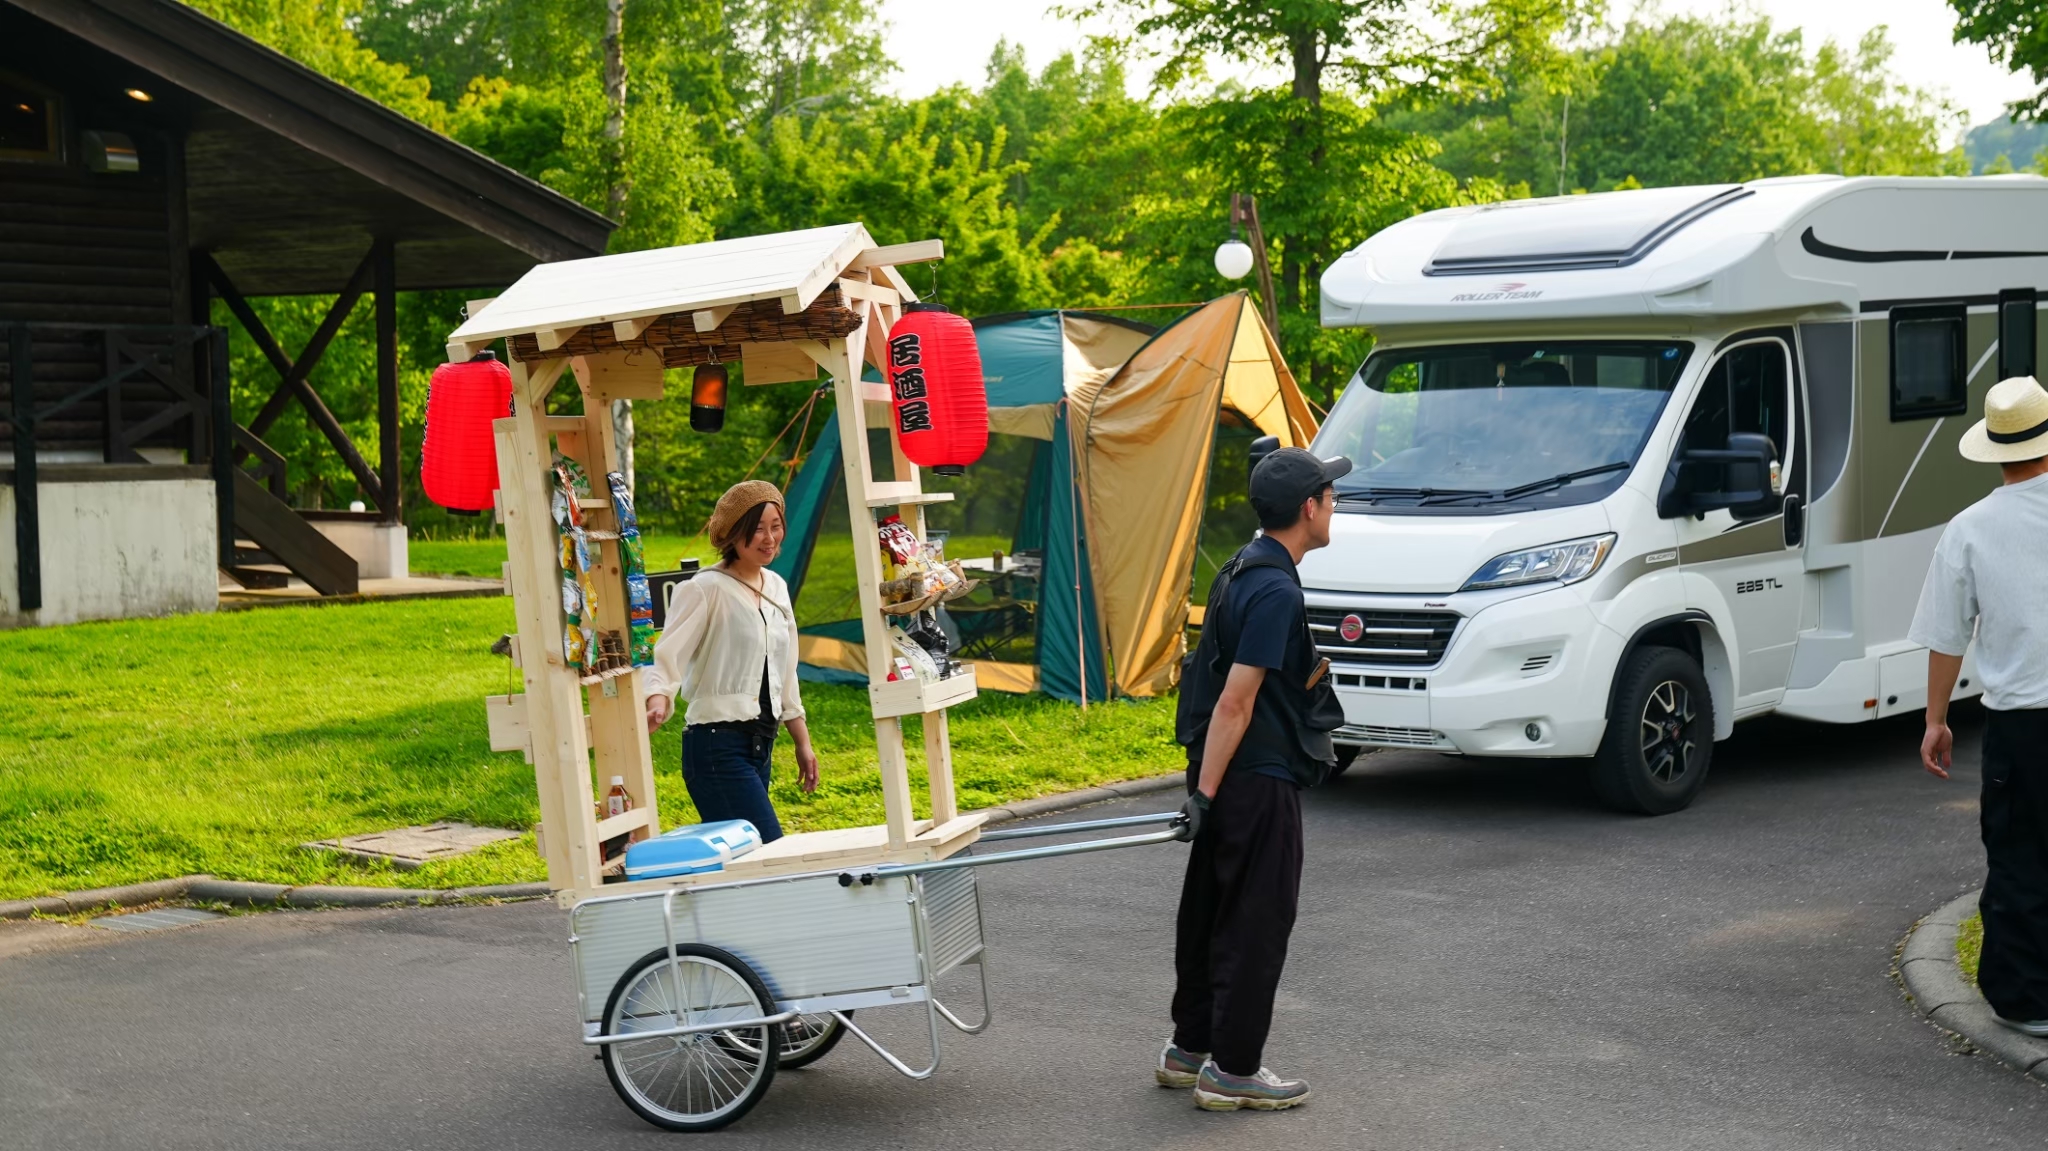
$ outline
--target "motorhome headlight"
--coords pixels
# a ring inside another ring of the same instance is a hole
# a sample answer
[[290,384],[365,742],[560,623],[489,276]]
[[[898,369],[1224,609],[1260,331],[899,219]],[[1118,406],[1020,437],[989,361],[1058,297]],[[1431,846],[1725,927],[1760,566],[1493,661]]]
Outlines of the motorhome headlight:
[[1617,537],[1609,533],[1504,554],[1486,562],[1470,577],[1461,590],[1470,591],[1544,582],[1572,583],[1585,579],[1597,571],[1610,551]]

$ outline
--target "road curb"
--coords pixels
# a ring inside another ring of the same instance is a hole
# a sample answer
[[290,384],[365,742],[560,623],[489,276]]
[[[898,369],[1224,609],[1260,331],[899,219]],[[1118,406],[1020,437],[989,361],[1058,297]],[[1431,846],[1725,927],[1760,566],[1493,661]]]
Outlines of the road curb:
[[475,886],[449,890],[319,885],[292,886],[218,879],[204,873],[175,878],[27,900],[0,902],[0,921],[27,919],[36,914],[71,915],[114,907],[131,907],[158,902],[184,900],[252,907],[287,907],[305,909],[328,907],[372,907],[426,905],[486,899],[511,900],[545,897],[550,892],[545,883]]
[[[327,907],[353,908],[436,905],[486,899],[509,900],[541,898],[551,894],[546,883],[476,886],[445,890],[328,885],[293,886],[218,879],[207,873],[0,903],[0,921],[27,919],[37,914],[72,915],[114,906],[129,907],[178,899],[253,907],[284,907],[304,909]],[[991,825],[1182,786],[1185,773],[1178,772],[1034,798],[984,810]]]
[[2048,1083],[2048,1040],[2035,1039],[2001,1026],[1978,990],[1964,977],[1956,960],[1955,943],[1959,925],[1976,911],[1979,892],[1973,891],[1948,903],[1918,923],[1903,943],[1897,965],[1898,974],[1915,1005],[1934,1025],[1958,1035],[2002,1063],[2042,1083]]

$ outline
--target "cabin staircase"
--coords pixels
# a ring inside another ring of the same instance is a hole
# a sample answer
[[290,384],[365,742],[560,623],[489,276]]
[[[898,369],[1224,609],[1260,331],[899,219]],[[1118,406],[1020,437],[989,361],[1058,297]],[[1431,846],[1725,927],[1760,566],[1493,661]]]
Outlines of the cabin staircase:
[[236,467],[233,499],[235,539],[230,562],[222,565],[222,571],[246,589],[283,588],[295,575],[322,596],[353,595],[359,591],[359,575],[356,561],[250,474]]

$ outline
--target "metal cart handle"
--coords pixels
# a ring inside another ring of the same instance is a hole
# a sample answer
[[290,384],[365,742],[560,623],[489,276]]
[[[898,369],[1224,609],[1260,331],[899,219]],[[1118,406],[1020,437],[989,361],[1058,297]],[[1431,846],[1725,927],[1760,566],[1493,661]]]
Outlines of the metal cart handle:
[[1001,852],[983,856],[960,856],[932,862],[880,865],[842,871],[839,875],[840,886],[871,885],[877,878],[931,873],[940,871],[1077,854],[1182,840],[1185,821],[1178,811],[1109,819],[1001,830],[980,836],[983,841],[1035,837],[1164,823],[1171,825],[1164,831]]

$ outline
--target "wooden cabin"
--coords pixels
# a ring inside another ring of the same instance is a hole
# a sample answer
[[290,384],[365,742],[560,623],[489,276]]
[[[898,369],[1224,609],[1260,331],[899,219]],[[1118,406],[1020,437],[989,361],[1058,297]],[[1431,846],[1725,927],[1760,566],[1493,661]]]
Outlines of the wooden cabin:
[[[396,294],[408,290],[502,288],[539,263],[602,253],[614,224],[596,213],[298,64],[175,0],[0,0],[0,627],[213,608],[220,571],[249,586],[276,586],[295,576],[323,594],[352,594],[361,578],[406,574],[401,474],[418,461],[401,460]],[[359,306],[375,310],[378,445],[367,454],[349,436],[308,379],[343,320]],[[291,407],[303,410],[367,495],[362,513],[292,509],[286,461],[262,438]],[[262,327],[249,298],[333,293],[340,297],[306,348],[285,348]],[[256,379],[229,379],[225,329],[212,324],[213,300],[223,300],[272,369]],[[247,425],[232,418],[231,389],[266,397]]]

